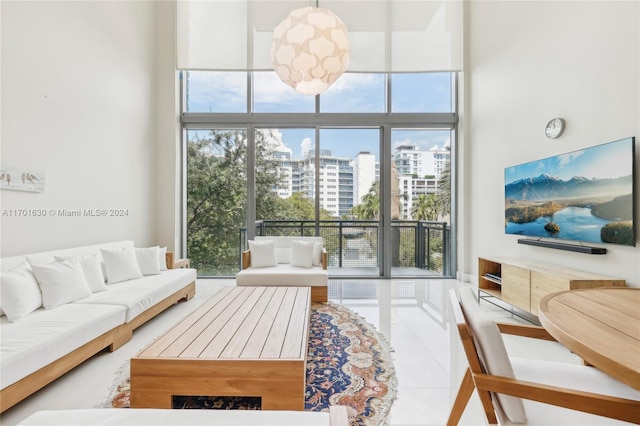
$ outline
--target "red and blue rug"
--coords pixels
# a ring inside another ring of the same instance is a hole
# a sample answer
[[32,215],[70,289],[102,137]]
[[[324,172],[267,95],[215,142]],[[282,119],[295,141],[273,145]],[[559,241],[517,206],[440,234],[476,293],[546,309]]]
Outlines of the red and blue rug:
[[[346,307],[331,302],[312,304],[307,361],[307,371],[305,401],[305,410],[314,411],[327,410],[330,405],[342,405],[348,408],[351,425],[380,425],[385,421],[397,393],[397,381],[391,355],[391,349],[385,340],[372,325]],[[226,409],[260,409],[260,398],[213,396],[175,396],[173,402],[173,408]],[[111,394],[108,405],[116,408],[129,406],[129,378],[119,383],[117,387]]]

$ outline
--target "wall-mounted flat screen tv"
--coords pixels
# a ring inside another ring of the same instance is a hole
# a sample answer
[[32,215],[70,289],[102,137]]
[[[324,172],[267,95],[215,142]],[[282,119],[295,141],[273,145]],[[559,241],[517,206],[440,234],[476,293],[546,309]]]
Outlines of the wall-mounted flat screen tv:
[[634,160],[635,137],[624,139],[506,168],[505,173],[505,230],[507,234],[593,243],[608,243],[635,246],[634,177],[635,167]]

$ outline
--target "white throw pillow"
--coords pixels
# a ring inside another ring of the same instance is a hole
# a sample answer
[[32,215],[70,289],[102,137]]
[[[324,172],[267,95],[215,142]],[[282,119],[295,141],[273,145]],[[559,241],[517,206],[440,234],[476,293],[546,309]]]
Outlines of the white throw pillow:
[[155,246],[156,247],[144,248],[135,248],[135,252],[137,261],[140,271],[144,275],[155,275],[160,274],[159,247]]
[[314,243],[310,242],[297,240],[293,240],[291,247],[291,265],[299,267],[311,268],[313,263],[313,255]]
[[91,292],[79,260],[68,260],[66,261],[31,265],[34,274],[42,292],[43,305],[45,309],[51,309],[70,302],[90,296]]
[[101,249],[102,255],[107,273],[108,284],[112,284],[133,279],[141,278],[143,276],[138,265],[135,252],[133,247],[125,247],[117,249]]
[[53,256],[56,262],[75,260],[79,261],[81,267],[88,285],[92,293],[93,292],[98,292],[106,290],[105,280],[102,267],[101,260],[98,254],[93,255],[81,256]]
[[[480,357],[483,363],[490,374],[510,378],[516,378],[500,332],[494,320],[489,317],[480,307],[472,289],[465,287],[457,291],[468,323],[474,335]],[[520,398],[504,394],[497,394],[500,407],[512,423],[526,423],[526,418],[524,404]]]
[[41,291],[28,263],[25,262],[15,268],[0,274],[0,304],[9,322],[14,322],[34,311],[42,306],[42,296]]
[[322,262],[323,244],[322,242],[314,242],[313,245],[313,266],[322,266]]
[[159,257],[160,271],[165,271],[168,269],[167,266],[166,254],[167,252],[167,247],[163,247],[159,248]]
[[259,242],[250,240],[248,242],[251,255],[251,267],[257,268],[262,267],[277,266],[277,259],[276,255],[275,244],[272,240],[262,241]]

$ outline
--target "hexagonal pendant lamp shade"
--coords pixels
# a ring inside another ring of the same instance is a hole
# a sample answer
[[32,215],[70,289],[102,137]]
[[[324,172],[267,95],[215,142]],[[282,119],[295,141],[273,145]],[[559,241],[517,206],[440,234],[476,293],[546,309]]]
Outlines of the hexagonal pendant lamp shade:
[[274,29],[271,51],[271,61],[275,71],[282,81],[301,93],[309,95],[316,95],[321,93],[333,84],[345,71],[350,61],[349,44],[347,29],[343,21],[329,10],[320,8],[307,7],[294,10]]

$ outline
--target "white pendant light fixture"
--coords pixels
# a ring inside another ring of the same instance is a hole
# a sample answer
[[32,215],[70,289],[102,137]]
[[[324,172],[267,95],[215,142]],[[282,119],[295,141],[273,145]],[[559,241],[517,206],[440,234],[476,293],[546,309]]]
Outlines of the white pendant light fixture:
[[329,10],[315,7],[307,7],[293,10],[283,21],[274,28],[271,52],[271,61],[275,71],[282,81],[294,88],[298,92],[309,95],[317,95],[324,91],[342,75],[348,66],[350,58],[347,28],[343,21]]

